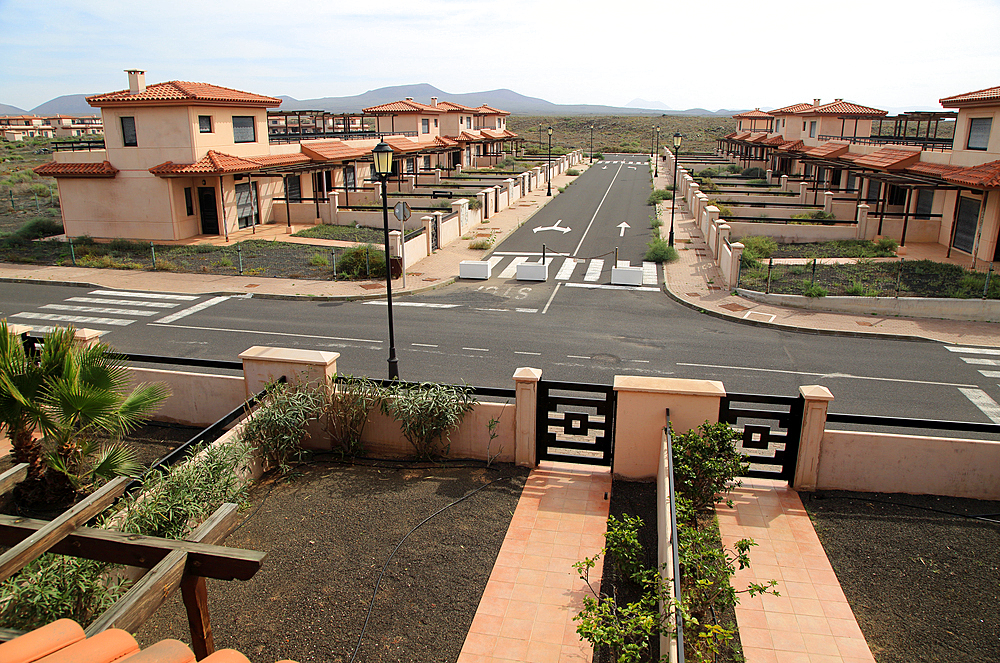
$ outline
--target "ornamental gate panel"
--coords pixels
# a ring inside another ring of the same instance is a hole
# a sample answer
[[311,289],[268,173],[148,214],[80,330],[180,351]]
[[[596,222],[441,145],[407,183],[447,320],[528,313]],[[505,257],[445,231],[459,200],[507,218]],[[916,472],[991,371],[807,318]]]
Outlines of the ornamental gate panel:
[[791,482],[794,478],[798,453],[804,404],[803,397],[772,396],[734,393],[723,397],[720,402],[719,421],[727,423],[743,434],[737,449],[749,460],[750,468],[746,476],[756,478],[783,479]]
[[537,461],[546,460],[607,466],[612,466],[616,393],[612,386],[580,383],[569,383],[543,380],[538,382],[537,399]]

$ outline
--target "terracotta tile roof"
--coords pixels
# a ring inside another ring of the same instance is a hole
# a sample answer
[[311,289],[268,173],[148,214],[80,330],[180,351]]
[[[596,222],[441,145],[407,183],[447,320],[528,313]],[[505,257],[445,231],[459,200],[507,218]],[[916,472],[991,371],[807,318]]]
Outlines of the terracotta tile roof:
[[808,109],[798,111],[797,114],[804,115],[830,115],[858,117],[881,117],[887,115],[887,111],[840,100],[817,106],[812,106]]
[[908,150],[897,148],[882,148],[875,152],[855,159],[854,163],[859,166],[881,170],[902,170],[912,165],[919,160],[920,150]]
[[736,141],[744,140],[751,136],[751,132],[746,131],[742,132],[736,134],[736,135],[732,136],[732,140],[738,140]]
[[484,129],[486,128],[480,130],[482,135],[488,138],[500,140],[506,138],[510,135],[516,136],[516,134],[502,130]]
[[785,152],[801,152],[805,150],[806,146],[802,140],[798,140],[796,141],[788,141],[778,147],[778,151]]
[[410,138],[394,136],[386,136],[383,140],[392,147],[394,153],[403,154],[415,152],[419,152],[421,149],[434,147],[434,140],[429,140],[422,146],[420,142]]
[[768,135],[765,131],[762,133],[754,133],[751,137],[746,140],[746,142],[751,143],[761,143],[767,139]]
[[735,131],[723,136],[723,139],[732,139],[738,134]]
[[114,178],[119,171],[106,160],[102,162],[70,163],[48,162],[34,168],[34,172],[42,176],[76,178]]
[[216,175],[254,171],[260,168],[262,164],[251,158],[238,157],[210,150],[206,156],[191,164],[176,164],[169,161],[151,168],[149,172],[155,175]]
[[437,147],[444,147],[451,148],[458,147],[459,143],[455,140],[449,137],[436,136],[434,140]]
[[757,108],[756,109],[731,116],[735,119],[770,119],[774,116]]
[[927,175],[941,177],[948,173],[955,171],[962,170],[962,167],[945,164],[941,164],[918,161],[905,169],[907,172],[920,175]]
[[964,106],[985,105],[993,105],[1000,100],[1000,86],[999,86],[939,99],[939,101],[944,108],[956,108]]
[[440,101],[437,106],[438,108],[442,108],[446,111],[458,111],[468,113],[473,113],[474,109],[463,105],[448,101]]
[[412,100],[402,100],[362,109],[362,112],[375,114],[380,113],[443,113],[447,111],[441,108],[423,104]]
[[456,138],[457,141],[462,142],[476,142],[480,141],[485,140],[481,134],[479,130],[473,130],[469,131],[462,131]]
[[943,179],[950,182],[979,189],[1000,189],[1000,160],[971,167],[959,168],[943,175]]
[[349,143],[339,140],[330,141],[311,141],[301,144],[301,151],[315,161],[344,161],[364,158],[371,155],[372,150],[377,144],[377,140],[363,141],[353,141]]
[[125,90],[85,98],[89,104],[96,107],[123,105],[174,103],[182,104],[201,103],[220,103],[226,105],[255,106],[264,107],[278,106],[283,102],[277,98],[259,95],[228,88],[202,83],[178,81],[171,81],[147,86],[144,92],[133,94]]
[[502,110],[496,109],[485,104],[484,104],[472,110],[479,114],[492,115],[500,115],[505,116],[510,115],[510,112]]
[[822,158],[836,158],[849,151],[849,144],[835,141],[830,141],[818,146],[805,151],[805,155]]
[[275,154],[252,157],[252,161],[259,163],[262,166],[277,166],[292,165],[310,162],[312,159],[307,155],[303,153],[293,153],[289,154]]
[[769,111],[772,116],[780,114],[794,114],[809,109],[813,108],[812,104],[806,103],[798,103],[792,105]]
[[761,141],[761,145],[776,146],[780,146],[784,144],[789,141],[785,141],[781,135],[776,135]]
[[[111,628],[88,638],[77,623],[68,619],[61,619],[5,642],[0,642],[0,660],[4,663],[61,663],[75,661],[98,663],[117,661],[142,661],[146,663],[195,663],[195,654],[182,642],[172,639],[162,640],[141,651],[134,637],[125,631]],[[249,659],[236,650],[222,649],[202,659],[203,663],[249,663]],[[294,663],[292,660],[278,663]]]

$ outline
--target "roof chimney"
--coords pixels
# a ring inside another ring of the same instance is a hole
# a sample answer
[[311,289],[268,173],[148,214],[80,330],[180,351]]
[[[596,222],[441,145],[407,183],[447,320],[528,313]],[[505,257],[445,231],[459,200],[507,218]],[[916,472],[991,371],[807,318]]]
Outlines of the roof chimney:
[[835,98],[835,102],[841,102],[844,100],[841,98]]
[[146,91],[145,76],[145,70],[125,70],[128,76],[129,86],[129,93],[133,95],[142,93]]
[[814,98],[813,105],[815,107],[820,105],[820,101],[822,101],[818,98]]
[[408,101],[413,101],[414,98],[412,97],[406,97],[405,100]]
[[436,97],[431,97],[431,105],[436,107],[438,103],[438,98]]

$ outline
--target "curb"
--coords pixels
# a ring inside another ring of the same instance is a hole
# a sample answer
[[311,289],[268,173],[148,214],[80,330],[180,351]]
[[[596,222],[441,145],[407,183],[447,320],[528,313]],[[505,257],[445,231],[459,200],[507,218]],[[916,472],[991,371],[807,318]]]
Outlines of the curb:
[[946,342],[922,336],[895,334],[876,332],[851,331],[807,328],[741,318],[720,313],[720,312],[705,308],[682,298],[671,291],[665,281],[661,290],[672,300],[694,311],[720,319],[745,325],[769,328],[777,330],[807,334],[854,338],[909,341],[947,344]]

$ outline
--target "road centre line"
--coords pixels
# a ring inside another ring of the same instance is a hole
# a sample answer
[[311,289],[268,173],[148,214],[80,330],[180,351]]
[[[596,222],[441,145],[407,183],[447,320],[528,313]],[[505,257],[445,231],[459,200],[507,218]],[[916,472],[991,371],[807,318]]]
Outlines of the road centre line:
[[548,300],[540,313],[544,315],[547,311],[560,287],[564,284],[558,283],[554,289]]
[[577,246],[572,255],[576,255],[580,250],[584,241],[608,195],[623,167],[619,166],[604,196],[597,207]]
[[126,297],[141,297],[151,299],[162,299],[182,301],[193,301],[198,299],[199,295],[181,295],[137,292],[106,290],[97,290],[87,293],[93,295],[113,296]]
[[233,333],[269,335],[302,338],[308,338],[324,340],[331,340],[353,342],[382,344],[385,341],[379,340],[342,337],[335,337],[297,333],[278,332],[240,329],[221,328],[201,326],[162,324],[158,322],[146,323],[150,326],[161,326],[176,329],[185,329]]
[[976,347],[965,347],[945,345],[945,349],[951,352],[977,354],[1000,355],[1000,349]]
[[514,351],[514,354],[524,355],[537,356],[541,356],[542,353],[538,352],[516,351]]
[[567,355],[567,358],[572,358],[589,360],[593,358],[589,356],[587,356]]
[[960,388],[959,391],[964,395],[994,423],[1000,424],[1000,405],[989,396],[983,390],[976,388]]
[[465,347],[463,347],[462,350],[468,351],[489,352],[489,349],[485,348]]
[[434,344],[412,343],[411,344],[412,346],[423,347],[437,348],[440,345]]
[[976,388],[977,385],[958,383],[915,380],[865,376],[856,376],[848,374],[832,373],[821,373],[747,367],[677,362],[677,366],[724,369],[728,370],[762,372],[820,377],[893,382],[912,384],[919,384],[939,386],[949,386],[963,388]]

